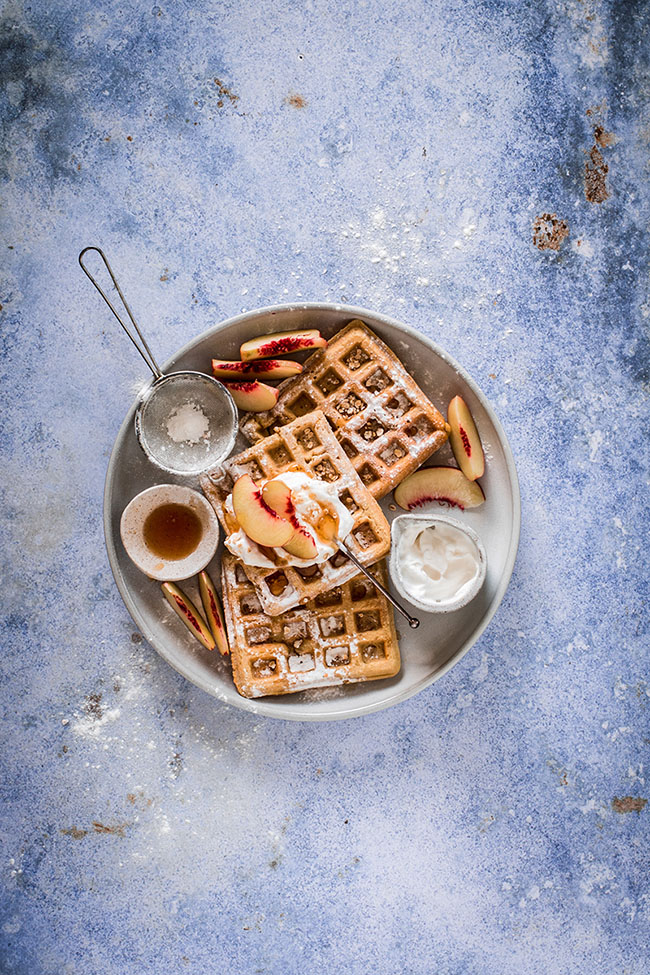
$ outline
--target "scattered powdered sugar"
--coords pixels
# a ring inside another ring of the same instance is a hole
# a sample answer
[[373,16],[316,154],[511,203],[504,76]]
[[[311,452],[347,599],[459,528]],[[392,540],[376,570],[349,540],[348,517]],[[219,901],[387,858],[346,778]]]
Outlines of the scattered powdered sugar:
[[295,654],[288,657],[288,667],[291,672],[307,672],[315,669],[315,663],[314,656],[308,652],[304,654]]
[[185,443],[194,444],[199,443],[202,439],[206,439],[209,433],[210,423],[198,403],[186,402],[173,410],[166,422],[167,435],[176,443]]
[[323,618],[320,623],[322,633],[325,637],[343,632],[344,628],[344,623],[342,617],[333,615],[328,617]]
[[99,716],[92,713],[88,713],[78,719],[72,726],[72,731],[85,737],[95,738],[99,736],[104,726],[117,720],[120,716],[120,708],[114,708],[106,710]]
[[588,435],[589,446],[590,450],[589,457],[590,462],[596,462],[600,451],[600,449],[604,442],[604,436],[601,430],[595,430],[592,434]]

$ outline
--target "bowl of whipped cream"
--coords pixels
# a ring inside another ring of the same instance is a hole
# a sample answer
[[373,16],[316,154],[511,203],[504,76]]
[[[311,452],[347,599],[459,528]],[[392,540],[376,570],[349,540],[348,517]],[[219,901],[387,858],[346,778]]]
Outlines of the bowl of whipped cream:
[[390,560],[390,573],[395,586],[404,598],[421,610],[432,613],[448,613],[465,607],[479,592],[485,581],[487,570],[487,558],[484,546],[476,532],[452,518],[443,515],[407,514],[395,517],[391,529],[392,542]]

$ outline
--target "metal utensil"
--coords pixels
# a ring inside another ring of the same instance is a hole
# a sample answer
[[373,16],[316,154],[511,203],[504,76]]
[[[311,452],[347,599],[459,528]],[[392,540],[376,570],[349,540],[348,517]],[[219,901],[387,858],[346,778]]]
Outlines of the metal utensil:
[[[135,430],[138,441],[148,458],[159,467],[169,473],[183,475],[195,475],[219,463],[231,453],[236,439],[238,418],[237,409],[227,388],[217,380],[200,372],[190,370],[165,374],[160,369],[133,315],[108,260],[100,247],[90,246],[83,249],[79,255],[80,266],[104,300],[152,372],[154,379],[142,392],[135,416]],[[91,251],[97,252],[103,262],[131,323],[133,331],[124,321],[111,300],[82,260]],[[192,414],[208,422],[207,431],[196,439],[173,438],[169,428],[170,422],[188,407]]]
[[337,541],[341,549],[350,560],[369,580],[373,585],[393,606],[408,622],[410,627],[414,629],[419,627],[420,623],[419,619],[411,616],[406,610],[390,593],[353,554],[350,550],[339,537]]

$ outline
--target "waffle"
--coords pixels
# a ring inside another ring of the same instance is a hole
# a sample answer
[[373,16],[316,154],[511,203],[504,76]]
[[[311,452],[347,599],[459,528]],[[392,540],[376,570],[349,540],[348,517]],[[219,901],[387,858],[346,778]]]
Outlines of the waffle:
[[[390,546],[390,528],[383,513],[362,482],[333,434],[323,413],[317,410],[282,427],[275,433],[201,477],[201,487],[213,506],[226,532],[230,530],[227,522],[224,504],[237,477],[248,473],[256,483],[290,470],[303,471],[324,481],[336,483],[339,497],[353,516],[353,528],[345,540],[346,544],[363,565],[370,565],[387,554]],[[243,567],[246,574],[257,590],[264,611],[274,617],[299,604],[303,605],[316,596],[351,579],[358,571],[340,550],[320,565],[303,568],[284,566],[276,568]]]
[[[252,584],[245,574],[239,561],[228,552],[222,558],[222,587],[225,618],[229,638],[234,681],[240,694],[248,698],[291,693],[307,689],[376,679],[395,675],[401,668],[392,608],[386,599],[361,575],[317,597],[306,605],[289,611],[280,617],[265,614]],[[373,566],[371,570],[383,584],[388,584],[384,561]]]
[[427,398],[392,351],[360,319],[349,323],[330,340],[327,348],[316,351],[305,363],[301,374],[282,383],[276,405],[270,410],[260,413],[247,413],[242,419],[241,430],[250,442],[256,443],[293,419],[318,409],[323,411],[343,448],[363,482],[374,497],[382,498],[448,440],[448,428],[442,415]]

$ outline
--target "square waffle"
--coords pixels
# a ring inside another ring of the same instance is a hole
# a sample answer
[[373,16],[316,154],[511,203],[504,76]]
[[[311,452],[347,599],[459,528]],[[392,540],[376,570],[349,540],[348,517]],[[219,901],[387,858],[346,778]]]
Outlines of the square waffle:
[[259,413],[247,413],[241,423],[241,431],[254,444],[294,419],[318,409],[325,414],[345,452],[373,497],[382,498],[447,441],[448,428],[443,417],[418,386],[394,353],[360,319],[349,323],[330,340],[327,348],[316,351],[305,363],[303,373],[280,384],[278,401],[271,410]]
[[[256,483],[290,470],[303,471],[326,482],[335,483],[341,500],[352,514],[353,528],[345,540],[346,544],[363,565],[370,565],[387,554],[390,546],[390,528],[378,504],[361,481],[350,461],[343,451],[322,412],[315,411],[280,428],[277,432],[201,476],[201,487],[213,506],[226,532],[230,531],[224,506],[235,480],[248,473]],[[244,566],[244,570],[256,589],[265,612],[273,617],[351,579],[358,571],[340,550],[324,563],[306,568],[287,566],[268,568]]]
[[[255,589],[235,557],[226,551],[222,560],[222,588],[225,618],[229,638],[234,681],[240,694],[248,698],[296,692],[310,688],[335,685],[394,676],[401,668],[392,607],[364,576],[360,575],[313,599],[305,606],[291,610],[280,617],[265,615]],[[383,584],[388,584],[385,562],[375,563],[371,570]]]

